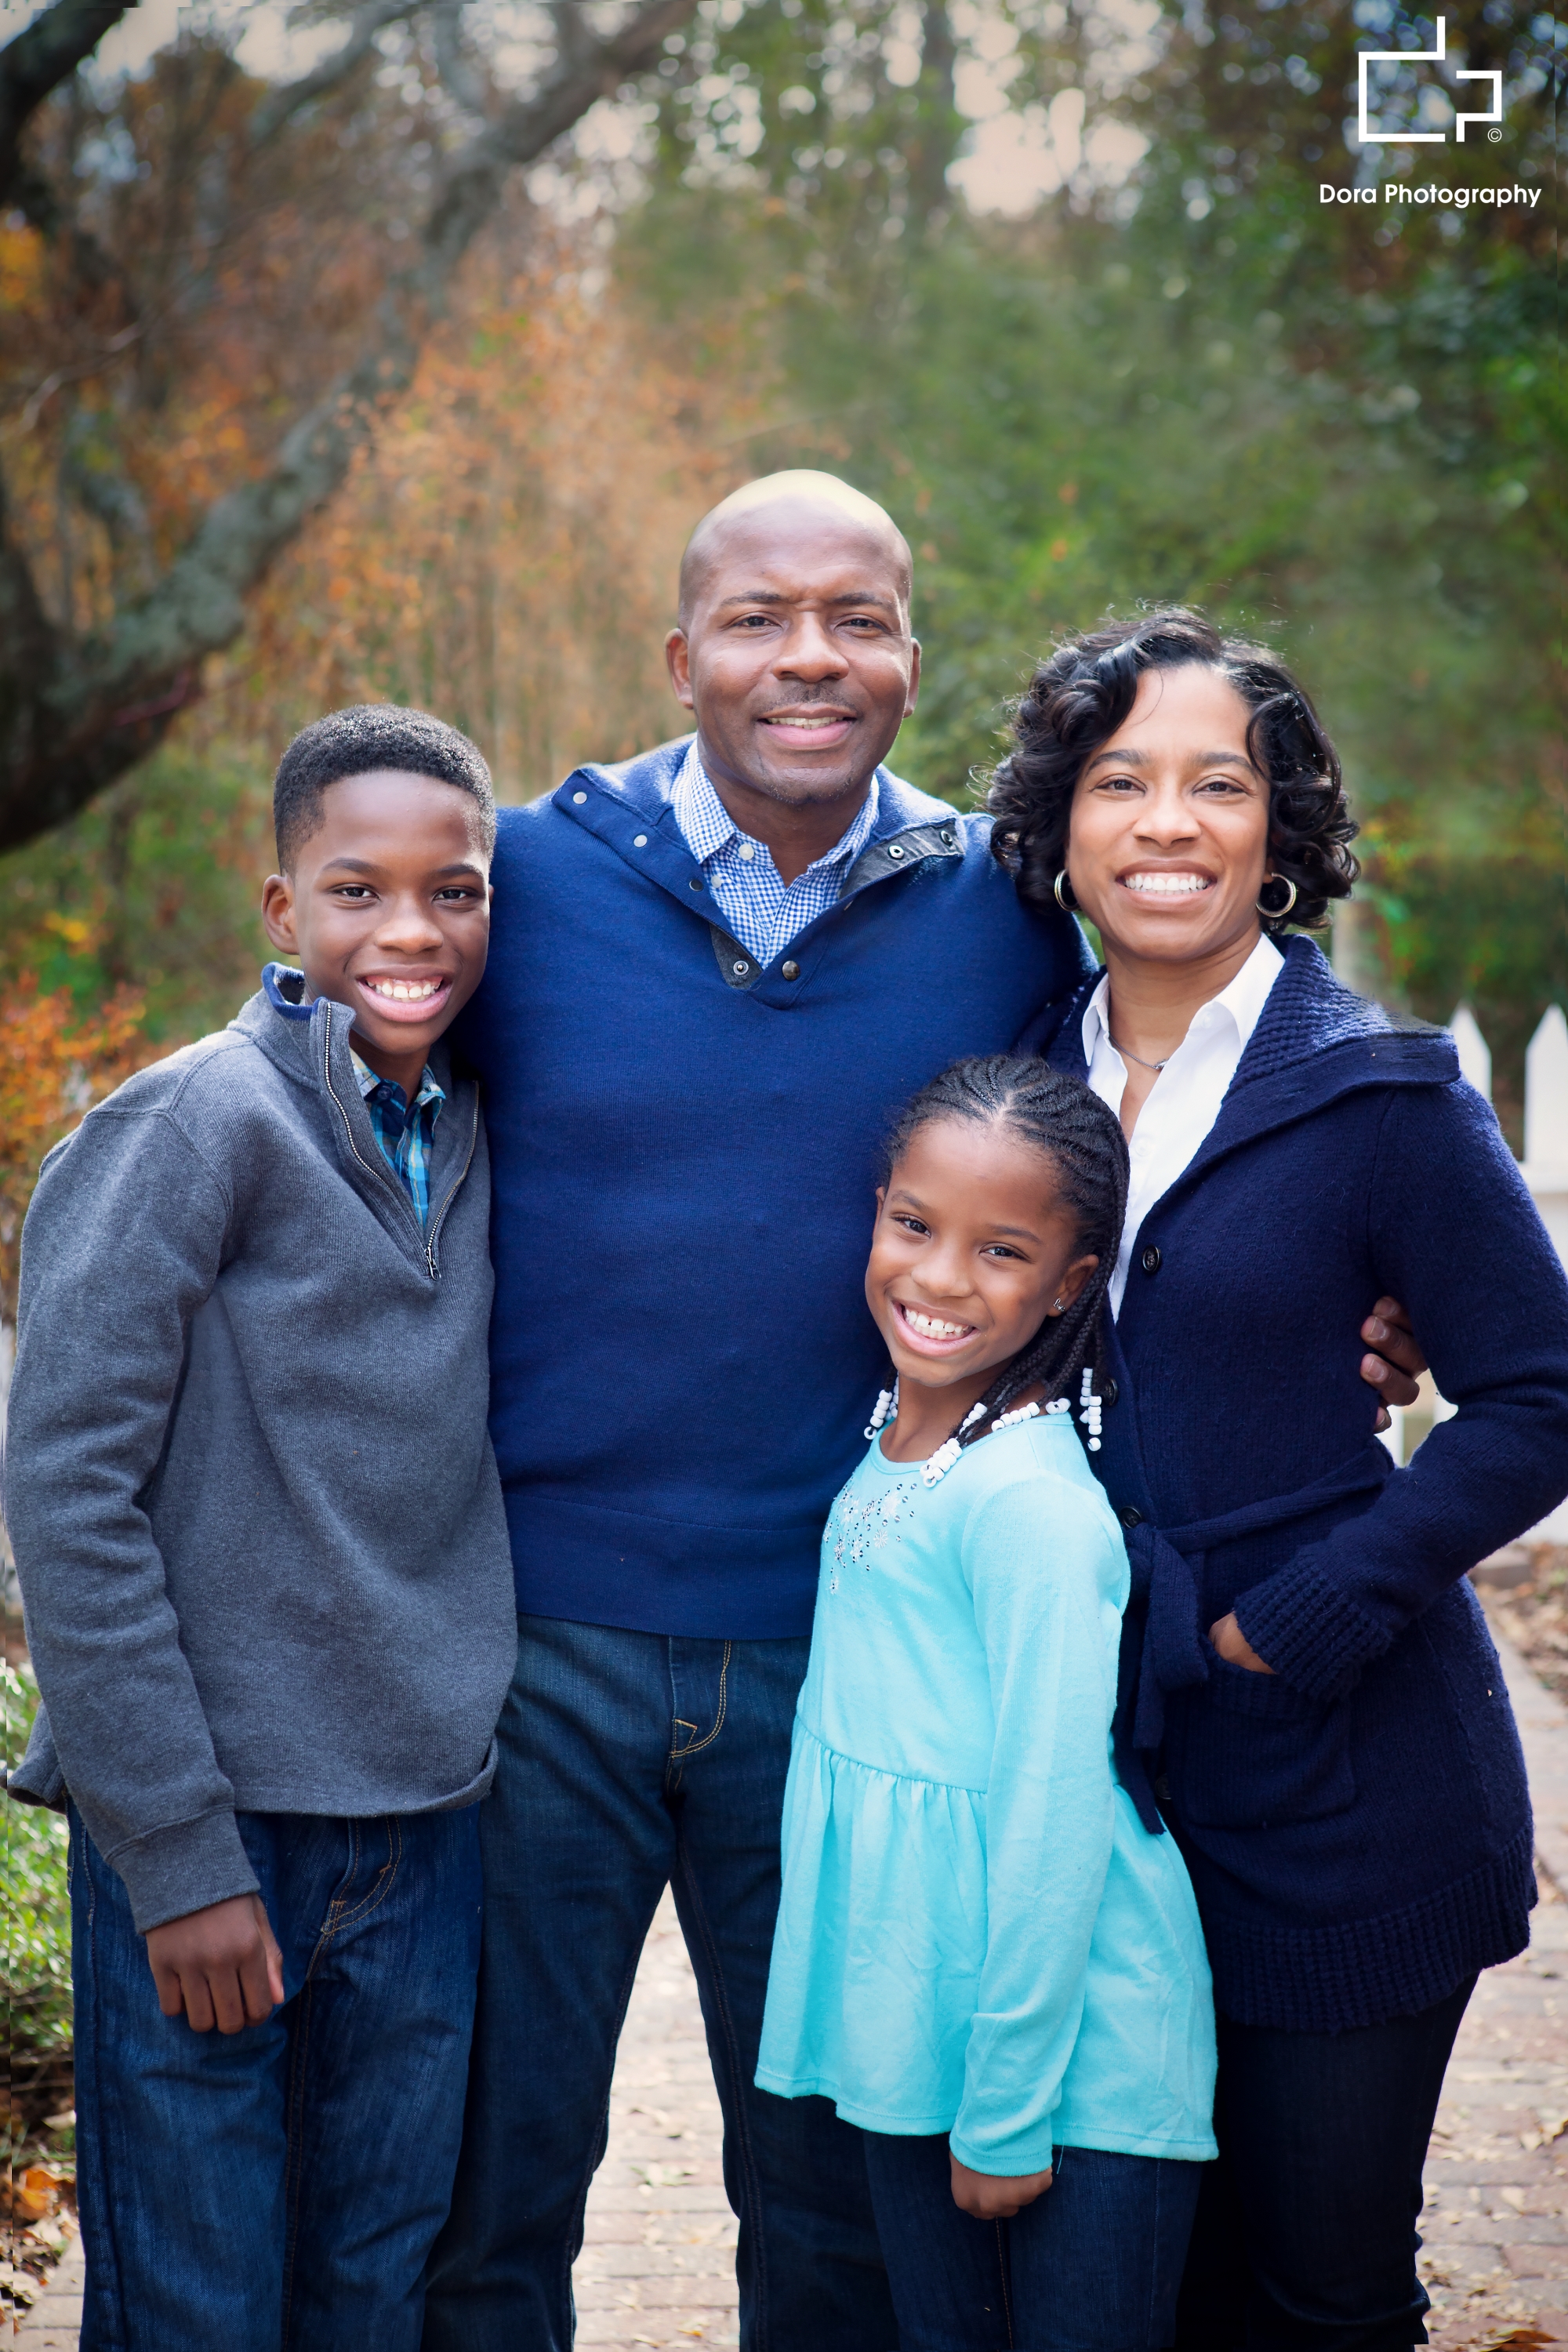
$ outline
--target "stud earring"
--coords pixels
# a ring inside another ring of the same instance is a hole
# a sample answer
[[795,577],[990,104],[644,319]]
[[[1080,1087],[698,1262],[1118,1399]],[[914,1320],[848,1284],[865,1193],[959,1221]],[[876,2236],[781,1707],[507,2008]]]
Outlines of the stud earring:
[[1064,1303],[1061,1297],[1058,1297],[1053,1302],[1051,1312],[1058,1314],[1063,1311]]

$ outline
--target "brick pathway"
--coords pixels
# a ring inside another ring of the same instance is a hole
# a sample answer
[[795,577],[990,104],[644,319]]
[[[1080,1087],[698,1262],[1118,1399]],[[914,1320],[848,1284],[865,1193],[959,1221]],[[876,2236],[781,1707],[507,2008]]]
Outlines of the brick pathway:
[[710,2074],[696,1989],[671,1899],[667,1895],[655,1920],[636,1981],[614,2083],[608,2150],[590,2192],[584,2249],[574,2273],[579,2345],[601,2347],[658,2347],[689,2352],[694,2344],[734,2347],[738,2343],[733,2253],[737,2228],[721,2184],[720,2107]]
[[1542,1901],[1533,1916],[1531,1948],[1514,1962],[1483,1976],[1467,2015],[1447,2078],[1427,2168],[1422,2269],[1436,2306],[1428,2331],[1443,2350],[1508,2345],[1510,2352],[1533,2352],[1537,2345],[1568,2340],[1568,1714],[1493,1624],[1528,1762],[1534,1801]]
[[[1544,1876],[1531,1951],[1483,1978],[1464,2025],[1447,2081],[1428,2167],[1422,2265],[1436,2305],[1429,2332],[1441,2352],[1531,2352],[1568,2339],[1568,1905],[1558,1886],[1568,1888],[1568,1715],[1504,1644],[1504,1664],[1531,1769],[1542,1860],[1559,1883]],[[735,2227],[721,2181],[718,2105],[709,2071],[695,1986],[668,1899],[658,1914],[637,1980],[616,2076],[609,2147],[589,2200],[585,2245],[575,2273],[581,2347],[689,2352],[691,2346],[736,2347]],[[80,2307],[79,2257],[73,2250],[19,2332],[27,2352],[76,2352]]]

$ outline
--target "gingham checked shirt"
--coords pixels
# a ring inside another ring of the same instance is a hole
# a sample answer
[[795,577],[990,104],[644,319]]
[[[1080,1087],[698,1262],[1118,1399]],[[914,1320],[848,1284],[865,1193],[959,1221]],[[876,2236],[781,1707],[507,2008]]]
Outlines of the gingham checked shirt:
[[351,1048],[355,1074],[376,1140],[392,1171],[405,1188],[423,1230],[428,1221],[428,1170],[436,1122],[447,1097],[427,1064],[423,1071],[420,1089],[411,1108],[400,1085],[379,1077]]
[[703,870],[717,906],[731,936],[765,967],[802,929],[837,901],[849,867],[869,840],[878,818],[879,787],[874,775],[864,805],[838,843],[786,887],[766,845],[742,834],[718,796],[701,763],[694,738],[671,788],[670,798],[681,833]]

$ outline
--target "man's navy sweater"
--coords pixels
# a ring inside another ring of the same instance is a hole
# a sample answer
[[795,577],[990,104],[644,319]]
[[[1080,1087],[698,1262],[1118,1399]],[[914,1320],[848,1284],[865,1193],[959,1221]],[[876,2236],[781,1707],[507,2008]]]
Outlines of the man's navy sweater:
[[490,1420],[510,1523],[520,1608],[538,1614],[672,1634],[750,1638],[803,1634],[811,1627],[821,1528],[833,1496],[857,1459],[886,1356],[862,1294],[881,1139],[906,1097],[953,1059],[1007,1049],[1048,1002],[1067,996],[1090,968],[1079,931],[1067,918],[1029,912],[988,854],[989,820],[963,816],[880,770],[879,824],[834,905],[763,967],[726,933],[666,797],[684,741],[614,768],[584,767],[540,803],[500,814],[494,928],[487,978],[464,1020],[460,1042],[486,1081],[496,1276]]

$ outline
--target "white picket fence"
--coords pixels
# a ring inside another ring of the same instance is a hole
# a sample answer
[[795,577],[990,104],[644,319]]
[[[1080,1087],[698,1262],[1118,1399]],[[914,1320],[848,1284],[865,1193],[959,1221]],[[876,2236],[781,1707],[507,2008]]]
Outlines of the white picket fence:
[[[1527,1048],[1525,1083],[1525,1154],[1521,1171],[1561,1257],[1568,1266],[1568,1021],[1562,1007],[1553,1005],[1543,1015]],[[1385,1441],[1398,1461],[1405,1462],[1431,1426],[1454,1411],[1427,1379],[1420,1402],[1406,1412],[1396,1410]],[[1464,1076],[1489,1101],[1491,1097],[1491,1053],[1471,1010],[1461,1003],[1449,1024]],[[1535,1538],[1568,1544],[1568,1503],[1565,1499],[1531,1535]]]

